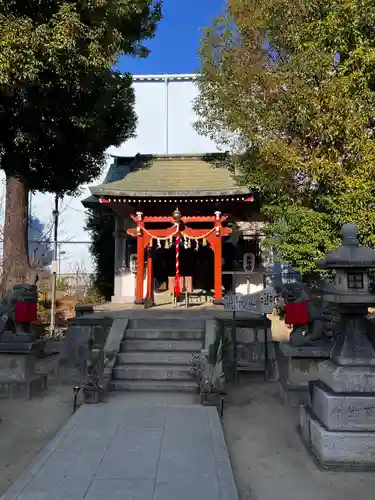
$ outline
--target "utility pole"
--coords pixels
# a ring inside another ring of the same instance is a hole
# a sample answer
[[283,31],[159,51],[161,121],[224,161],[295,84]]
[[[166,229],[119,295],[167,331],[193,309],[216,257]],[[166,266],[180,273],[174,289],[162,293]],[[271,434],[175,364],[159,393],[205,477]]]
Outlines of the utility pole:
[[50,330],[51,336],[54,337],[56,324],[56,281],[57,271],[58,249],[58,221],[59,215],[58,196],[56,193],[55,198],[55,206],[53,211],[54,225],[54,230],[53,253],[52,271],[51,304],[51,309]]

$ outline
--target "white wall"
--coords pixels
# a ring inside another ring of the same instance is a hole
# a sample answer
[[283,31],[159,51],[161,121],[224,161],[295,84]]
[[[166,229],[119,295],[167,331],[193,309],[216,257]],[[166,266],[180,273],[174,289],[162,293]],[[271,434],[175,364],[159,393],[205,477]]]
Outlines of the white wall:
[[[110,148],[107,153],[120,156],[132,156],[138,153],[147,154],[196,154],[216,152],[217,148],[213,142],[197,134],[193,126],[196,119],[191,103],[197,94],[197,89],[194,75],[152,75],[150,76],[134,76],[134,85],[136,100],[135,108],[138,116],[137,136],[117,148]],[[78,266],[83,267],[87,273],[93,270],[93,264],[89,250],[89,244],[73,243],[82,241],[89,242],[91,236],[84,230],[85,220],[85,210],[80,201],[90,195],[88,186],[83,186],[81,194],[75,198],[65,197],[62,203],[59,230],[59,241],[68,241],[72,243],[61,244],[61,250],[66,253],[61,256],[61,273],[73,273]],[[54,206],[54,196],[37,193],[32,196],[31,205],[32,214],[40,219],[48,228],[52,228],[52,213]],[[108,165],[104,170],[101,178],[96,183],[103,181]],[[112,161],[109,156],[108,166]]]
[[217,147],[213,142],[197,133],[193,125],[196,119],[193,109],[193,101],[198,92],[194,75],[162,75],[160,76],[134,76],[134,83],[136,102],[135,106],[138,117],[137,136],[117,148],[110,148],[109,152],[116,155],[131,156],[138,153],[149,154],[196,154],[217,152]]

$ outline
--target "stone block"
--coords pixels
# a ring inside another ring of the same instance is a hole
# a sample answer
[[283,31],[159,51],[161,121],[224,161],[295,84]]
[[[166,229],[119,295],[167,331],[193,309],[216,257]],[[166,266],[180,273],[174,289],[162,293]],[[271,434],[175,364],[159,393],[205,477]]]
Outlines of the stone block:
[[[237,326],[236,331],[236,338],[238,343],[265,343],[265,331],[263,325],[256,325],[245,327],[241,326]],[[271,328],[267,328],[267,340],[270,344],[272,341],[272,333]],[[231,326],[225,326],[225,335],[230,338],[231,336]]]
[[174,351],[174,350],[182,352],[182,351],[195,352],[200,352],[202,347],[202,341],[194,340],[195,341],[187,340],[126,340],[121,346],[121,352],[132,351]]
[[[304,428],[300,430],[305,439],[308,435],[309,431],[309,447],[314,454],[321,465],[329,467],[335,466],[360,467],[375,467],[375,432],[341,431],[334,431],[326,429],[311,413],[309,409],[305,408],[302,412],[301,420]],[[308,419],[308,426],[303,420]],[[302,413],[305,412],[305,417]]]
[[[140,340],[198,340],[203,341],[205,337],[203,330],[178,330],[180,329],[173,330],[163,329],[157,328],[157,324],[153,329],[145,330],[129,330],[129,329],[125,331],[125,339],[129,340],[133,339]],[[212,344],[207,338],[207,345],[205,342],[205,346]]]
[[28,400],[38,395],[42,392],[47,389],[47,375],[40,375],[33,377],[35,378],[25,381],[12,381],[0,382],[0,399],[17,399]]
[[106,357],[113,357],[117,355],[120,349],[121,343],[123,339],[125,330],[126,330],[128,321],[127,319],[118,319],[114,320],[109,331],[107,339],[105,344],[104,351]]
[[276,351],[276,357],[281,381],[285,387],[296,388],[308,389],[309,382],[319,378],[318,366],[326,356],[329,356],[329,352],[317,348],[305,350],[304,348],[295,348],[292,346],[285,346],[285,343],[279,342],[281,343],[275,343]]
[[183,365],[188,365],[192,358],[192,352],[179,352],[174,351],[170,352],[166,351],[162,352],[154,352],[150,351],[146,352],[139,351],[137,352],[125,352],[117,354],[117,365],[132,364],[160,364]]
[[93,305],[77,304],[75,308],[75,312],[76,318],[89,315],[94,313],[94,307]]
[[285,406],[295,407],[299,407],[305,404],[309,404],[310,399],[309,392],[308,388],[299,388],[292,386],[285,385],[279,380],[278,387],[278,396],[279,398]]
[[[163,434],[162,429],[154,430],[149,430],[141,432],[134,428],[132,429],[119,429],[116,435],[116,439],[111,442],[99,467],[96,474],[96,479],[142,479],[147,480],[155,477],[160,453],[161,442]],[[124,461],[124,443],[126,443],[126,458]]]
[[296,407],[309,402],[309,382],[319,379],[318,367],[321,362],[329,356],[330,348],[319,346],[293,347],[287,342],[275,342],[276,358],[279,376],[279,395],[285,405]]
[[330,360],[327,360],[320,364],[318,370],[318,378],[335,393],[354,393],[358,392],[363,393],[375,393],[375,367],[369,366],[341,366],[337,365]]
[[280,350],[285,356],[299,358],[308,358],[325,360],[330,358],[330,354],[333,346],[332,344],[327,344],[319,345],[318,343],[315,345],[299,346],[294,346],[287,341],[282,341],[278,343]]
[[319,382],[313,384],[312,404],[311,409],[312,413],[328,430],[359,431],[375,431],[375,394],[339,394],[333,393],[330,389]]
[[[188,329],[195,330],[199,330],[203,331],[205,327],[205,319],[189,318],[187,323],[186,317],[185,319],[177,319],[173,317],[158,317],[157,320],[158,328],[171,330],[178,331],[184,329],[182,325],[186,325],[188,323]],[[130,318],[128,324],[128,329],[133,330],[151,330],[155,329],[155,319],[147,317],[138,317],[136,318]]]
[[0,353],[0,381],[4,382],[9,381],[26,381],[32,377],[35,371],[36,357],[32,354],[22,354]]
[[310,421],[308,417],[308,413],[307,406],[306,404],[302,404],[301,406],[300,404],[299,423],[301,436],[303,440],[306,445],[310,445]]
[[188,370],[188,366],[183,366],[157,365],[151,364],[153,365],[123,365],[114,367],[114,376],[116,380],[191,380]]
[[109,330],[112,324],[112,320],[108,318],[86,318],[84,317],[70,322],[68,326],[66,339],[60,355],[59,368],[60,381],[67,382],[79,383],[84,375],[86,370],[86,365],[89,355],[89,339],[93,338],[93,348],[103,348],[107,339]]
[[59,354],[51,354],[41,358],[37,358],[35,368],[35,373],[38,374],[43,374],[47,375],[50,374],[52,375],[57,373],[58,371],[59,359]]
[[153,480],[121,479],[98,480],[94,479],[85,497],[86,500],[100,500],[105,498],[115,500],[153,500],[154,496],[154,490],[155,486]]

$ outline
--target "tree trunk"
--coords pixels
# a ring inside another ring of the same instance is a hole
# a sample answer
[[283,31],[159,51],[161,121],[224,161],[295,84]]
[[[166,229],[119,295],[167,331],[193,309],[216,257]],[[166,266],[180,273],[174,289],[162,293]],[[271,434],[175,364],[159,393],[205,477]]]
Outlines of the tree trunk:
[[20,177],[6,169],[6,192],[5,215],[3,235],[3,273],[1,290],[3,294],[17,283],[26,283],[31,275],[28,254],[28,191],[26,183]]

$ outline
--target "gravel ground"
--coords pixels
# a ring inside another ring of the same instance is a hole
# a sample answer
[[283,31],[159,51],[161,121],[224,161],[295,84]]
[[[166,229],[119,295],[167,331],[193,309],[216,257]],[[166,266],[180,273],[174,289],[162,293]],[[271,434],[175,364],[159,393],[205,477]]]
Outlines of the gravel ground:
[[375,485],[375,473],[341,472],[319,471],[305,449],[296,430],[298,419],[298,413],[284,407],[277,398],[277,389],[276,384],[242,382],[238,388],[232,389],[224,416],[224,427],[239,494],[240,500],[338,500],[353,500],[369,500],[374,497]]

